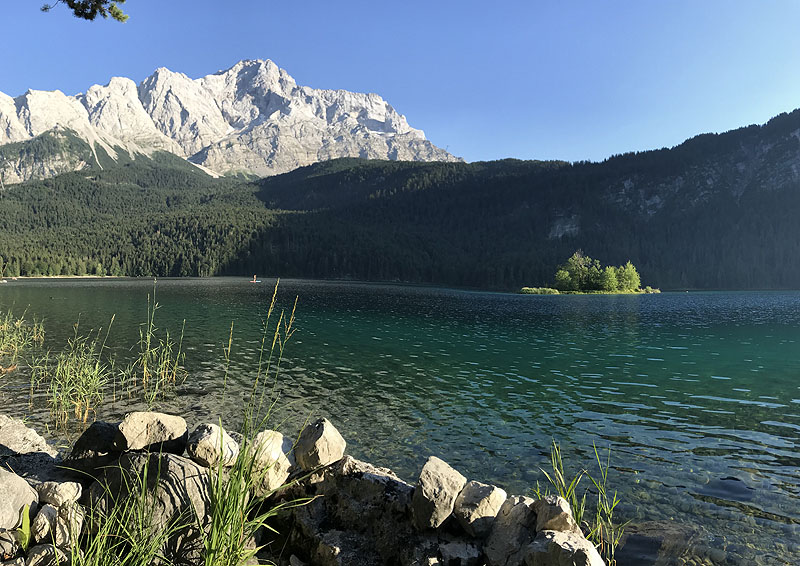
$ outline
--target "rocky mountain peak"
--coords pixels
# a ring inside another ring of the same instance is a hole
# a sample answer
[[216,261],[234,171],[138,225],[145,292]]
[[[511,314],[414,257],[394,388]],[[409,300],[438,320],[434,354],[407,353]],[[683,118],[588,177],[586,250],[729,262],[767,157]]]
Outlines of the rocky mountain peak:
[[458,159],[427,141],[422,130],[412,128],[404,117],[379,95],[317,89],[298,85],[288,73],[269,60],[242,60],[228,69],[197,79],[160,67],[138,85],[128,78],[114,77],[105,86],[95,85],[82,94],[68,96],[59,91],[30,91],[14,99],[0,92],[0,145],[32,139],[59,125],[74,132],[92,146],[99,143],[113,158],[120,147],[133,156],[160,150],[174,153],[218,173],[248,173],[265,176],[281,173],[319,161],[340,157],[427,161],[454,161]]

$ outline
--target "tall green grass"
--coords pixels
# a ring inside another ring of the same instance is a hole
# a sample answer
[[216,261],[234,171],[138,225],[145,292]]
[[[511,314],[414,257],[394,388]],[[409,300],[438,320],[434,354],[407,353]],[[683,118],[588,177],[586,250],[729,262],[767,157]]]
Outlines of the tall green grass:
[[[616,490],[612,493],[608,485],[608,474],[610,467],[610,447],[605,461],[601,460],[597,446],[592,444],[598,469],[597,476],[592,476],[587,469],[583,469],[571,474],[565,470],[561,450],[558,444],[553,440],[550,455],[549,470],[541,469],[549,485],[541,486],[538,482],[532,493],[538,498],[544,497],[553,493],[565,499],[569,504],[576,522],[580,527],[587,539],[593,543],[609,566],[616,566],[615,553],[628,522],[619,523],[614,520],[614,511],[620,502]],[[587,508],[587,496],[591,494],[589,489],[580,490],[580,484],[584,477],[588,479],[594,488],[590,502],[591,507]]]
[[43,323],[35,319],[28,321],[25,317],[27,311],[17,318],[12,311],[0,312],[0,375],[14,369],[18,362],[21,354],[25,351],[43,345],[45,333]]
[[130,389],[139,388],[143,398],[150,406],[159,398],[163,398],[185,380],[188,375],[184,367],[185,355],[182,348],[185,328],[185,320],[183,321],[179,338],[177,342],[171,337],[169,330],[165,330],[162,338],[156,325],[156,313],[160,307],[156,299],[156,284],[154,280],[153,293],[147,297],[147,316],[146,321],[139,331],[138,353],[135,359],[121,375],[121,385]]

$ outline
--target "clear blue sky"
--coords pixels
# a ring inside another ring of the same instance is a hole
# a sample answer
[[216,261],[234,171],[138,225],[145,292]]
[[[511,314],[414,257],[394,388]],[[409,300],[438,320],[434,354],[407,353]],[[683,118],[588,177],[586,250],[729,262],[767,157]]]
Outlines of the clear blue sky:
[[675,145],[698,133],[724,131],[753,123],[763,123],[774,115],[800,107],[800,8],[798,0],[552,1],[483,2],[440,0],[369,1],[177,0],[128,0],[124,7],[131,17],[126,25],[112,21],[84,22],[73,18],[62,5],[49,14],[39,12],[41,0],[1,0],[0,91],[15,97],[28,89],[59,89],[71,95],[118,75],[140,81],[161,65],[195,78],[228,68],[241,59],[270,58],[293,75],[300,85],[379,93],[434,143],[470,161],[512,157],[534,159],[599,160],[616,153]]

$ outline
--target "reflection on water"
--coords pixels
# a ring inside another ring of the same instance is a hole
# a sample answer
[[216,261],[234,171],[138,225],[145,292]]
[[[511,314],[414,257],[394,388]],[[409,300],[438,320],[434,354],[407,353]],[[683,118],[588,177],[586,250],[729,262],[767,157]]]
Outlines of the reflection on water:
[[[298,295],[297,332],[289,346],[280,385],[282,427],[290,433],[312,412],[329,416],[345,436],[354,455],[394,469],[412,480],[429,454],[439,455],[471,478],[497,483],[520,494],[540,480],[551,438],[561,443],[568,466],[591,466],[594,459],[592,444],[613,450],[611,484],[621,492],[623,518],[632,520],[630,543],[623,555],[629,563],[654,563],[654,548],[670,554],[658,564],[795,564],[800,562],[800,293],[683,293],[641,296],[523,296],[412,287],[283,280],[279,300],[288,308]],[[238,414],[257,365],[262,320],[273,289],[269,281],[257,286],[236,278],[207,280],[165,280],[158,282],[158,324],[176,331],[186,319],[187,370],[191,373],[180,394],[161,408],[189,413],[190,424]],[[0,288],[0,306],[45,316],[48,346],[62,347],[80,313],[82,328],[99,328],[116,314],[111,336],[118,357],[129,356],[145,312],[152,281],[20,281]],[[22,372],[6,377],[0,395],[16,417],[30,414],[33,422],[46,423],[46,407],[41,392],[29,410],[28,378]],[[222,389],[223,353],[232,320],[235,339],[227,391]],[[98,417],[116,419],[134,405],[122,401],[105,403]]]

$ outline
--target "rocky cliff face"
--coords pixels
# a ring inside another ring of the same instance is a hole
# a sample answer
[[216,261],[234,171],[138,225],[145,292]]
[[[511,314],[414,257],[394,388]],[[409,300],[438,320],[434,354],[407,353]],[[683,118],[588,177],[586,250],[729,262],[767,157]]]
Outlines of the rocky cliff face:
[[[221,174],[242,172],[263,176],[278,174],[320,161],[341,157],[420,161],[461,161],[426,140],[423,132],[409,126],[407,120],[378,95],[315,89],[298,85],[287,72],[268,60],[241,62],[227,70],[197,80],[161,67],[138,85],[126,78],[114,78],[105,86],[94,85],[81,95],[67,96],[60,92],[29,91],[15,99],[0,92],[0,145],[29,141],[56,128],[71,130],[92,148],[100,148],[114,160],[121,151],[131,156],[151,154],[155,151],[168,151]],[[15,155],[11,159],[6,151],[6,157],[16,164],[0,163],[0,172],[8,171],[7,183],[42,175],[45,170],[59,171],[72,170],[86,160],[61,156],[45,169],[30,163],[21,168]]]

